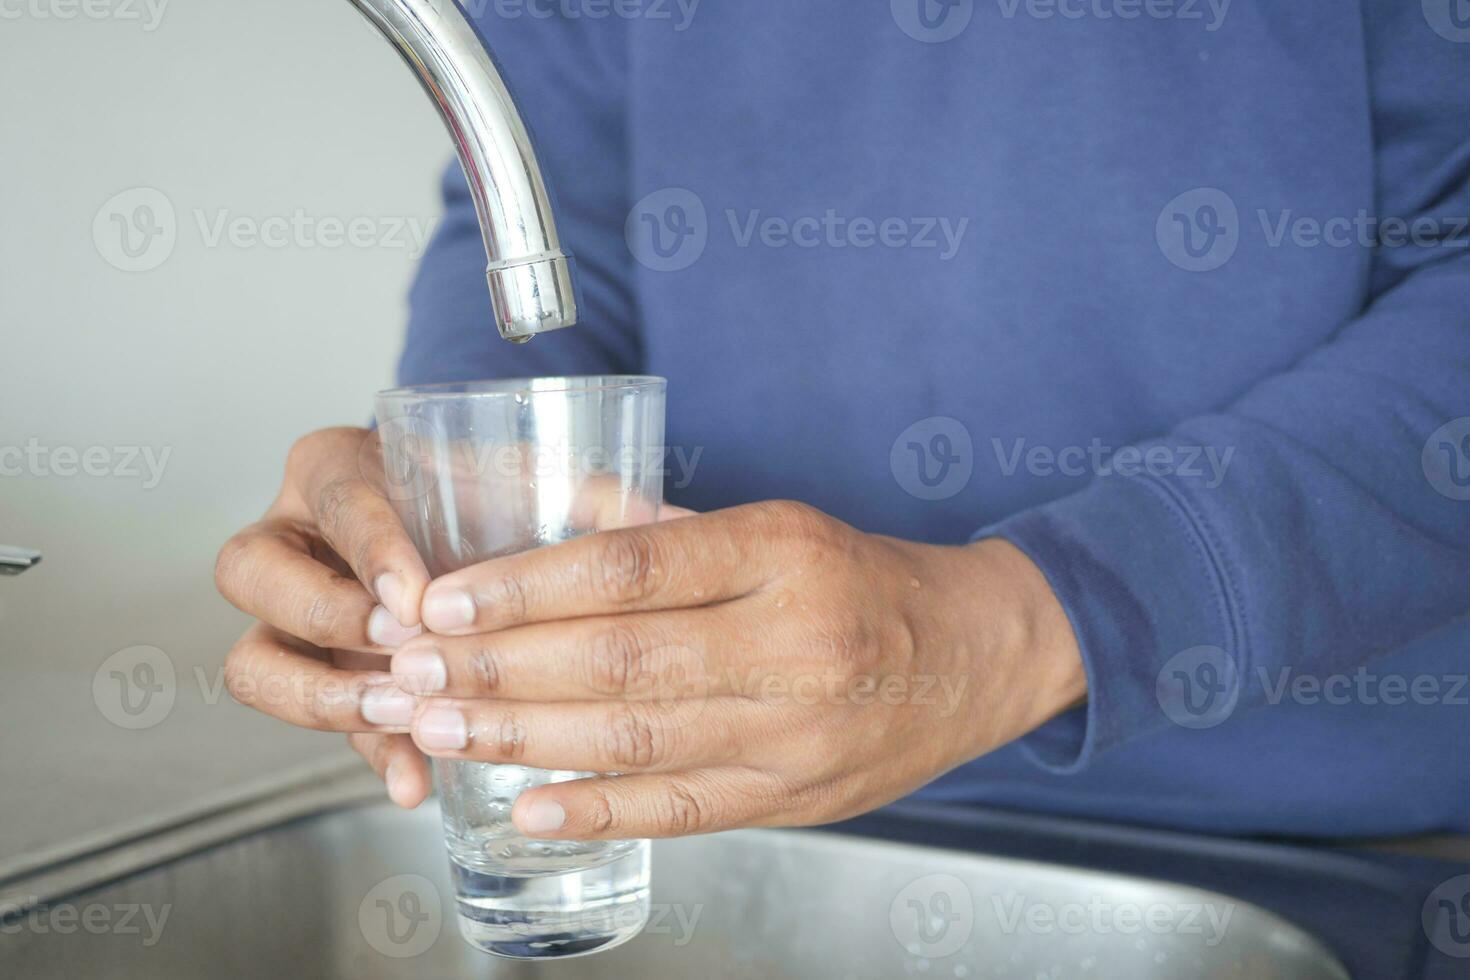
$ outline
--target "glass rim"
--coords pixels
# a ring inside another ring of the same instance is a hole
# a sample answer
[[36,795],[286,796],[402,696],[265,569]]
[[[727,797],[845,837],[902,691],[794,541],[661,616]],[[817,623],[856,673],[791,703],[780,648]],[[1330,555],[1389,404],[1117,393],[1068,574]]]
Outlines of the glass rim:
[[520,377],[448,382],[390,388],[378,392],[376,398],[380,400],[426,400],[559,394],[599,391],[631,391],[666,387],[666,378],[648,375],[588,375],[579,376]]

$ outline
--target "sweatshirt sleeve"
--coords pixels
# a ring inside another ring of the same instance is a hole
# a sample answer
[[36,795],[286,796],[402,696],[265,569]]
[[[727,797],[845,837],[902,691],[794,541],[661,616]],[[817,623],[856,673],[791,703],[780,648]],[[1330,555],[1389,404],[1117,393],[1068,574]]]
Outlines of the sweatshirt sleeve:
[[626,31],[620,19],[569,18],[558,12],[547,16],[501,14],[490,4],[474,17],[482,36],[493,51],[535,142],[537,155],[552,195],[559,233],[574,262],[581,306],[579,323],[516,346],[501,339],[495,329],[485,279],[486,255],[471,197],[458,161],[452,163],[443,181],[444,215],[424,255],[411,290],[409,327],[398,370],[399,383],[410,384],[520,376],[638,373],[642,358],[631,291],[631,258],[622,237],[627,212],[626,81]]
[[[1183,420],[1169,432],[1115,454],[1110,473],[1070,496],[1016,514],[979,533],[1011,540],[1037,562],[1067,610],[1080,642],[1090,688],[1088,702],[1023,738],[1022,749],[1051,772],[1075,772],[1114,746],[1169,726],[1208,728],[1235,714],[1270,704],[1284,670],[1320,677],[1346,674],[1470,612],[1470,217],[1470,44],[1453,42],[1426,28],[1418,4],[1365,3],[1379,226],[1364,309],[1328,343],[1212,414]],[[1229,463],[1222,481],[1189,478],[1177,467],[1150,467],[1150,450],[1173,461],[1197,450]]]

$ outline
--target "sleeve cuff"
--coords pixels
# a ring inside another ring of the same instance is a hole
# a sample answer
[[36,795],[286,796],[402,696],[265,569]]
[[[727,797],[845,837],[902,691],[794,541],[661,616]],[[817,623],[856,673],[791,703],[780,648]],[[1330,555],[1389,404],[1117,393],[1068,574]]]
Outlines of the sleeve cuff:
[[979,531],[975,538],[999,537],[1013,543],[1037,564],[1061,602],[1076,633],[1088,682],[1088,704],[1064,713],[1018,741],[1022,751],[1038,765],[1059,775],[1082,771],[1099,754],[1130,739],[1168,726],[1177,713],[1162,692],[1160,676],[1172,659],[1206,646],[1229,660],[1225,673],[1236,679],[1244,676],[1236,618],[1222,566],[1203,526],[1171,488],[1151,476],[1102,476],[1078,493],[1017,514]]

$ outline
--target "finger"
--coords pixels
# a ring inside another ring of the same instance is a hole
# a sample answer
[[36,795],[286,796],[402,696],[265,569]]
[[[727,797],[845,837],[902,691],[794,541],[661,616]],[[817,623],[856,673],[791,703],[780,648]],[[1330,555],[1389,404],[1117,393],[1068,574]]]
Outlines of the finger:
[[432,783],[427,762],[408,736],[364,733],[348,734],[349,745],[362,756],[385,783],[389,796],[396,805],[406,809],[414,809],[432,793]]
[[402,691],[387,672],[339,669],[328,663],[320,652],[305,648],[294,638],[259,623],[244,634],[228,654],[223,675],[226,688],[238,702],[291,724],[322,731],[359,732],[406,732],[414,709],[414,698]]
[[735,693],[742,678],[754,677],[761,666],[750,613],[739,602],[695,609],[584,618],[456,637],[427,634],[409,641],[392,656],[391,671],[404,690],[415,694],[522,701],[640,700],[703,697]]
[[663,504],[660,510],[658,519],[660,523],[689,517],[697,516],[698,512],[688,509],[668,504]]
[[405,630],[384,610],[378,609],[372,596],[357,582],[343,576],[312,557],[302,532],[286,520],[265,520],[235,535],[222,549],[216,563],[215,576],[218,589],[233,605],[289,634],[320,648],[394,648],[421,630]]
[[413,718],[411,733],[420,750],[434,757],[525,766],[544,769],[601,772],[664,771],[730,762],[743,750],[753,706],[749,702],[721,699],[674,702],[569,702],[537,704],[433,698],[424,700]]
[[790,811],[790,794],[777,776],[756,769],[735,767],[664,774],[589,778],[545,785],[523,792],[512,808],[512,821],[526,836],[579,840],[661,838],[700,834],[752,826],[771,826],[786,823],[781,817]]
[[776,509],[767,505],[752,505],[683,519],[590,535],[559,544],[485,562],[438,579],[428,588],[423,607],[424,627],[440,634],[459,635],[503,629],[516,625],[594,615],[699,606],[748,594],[772,577],[773,541],[785,531],[773,518]]
[[430,578],[424,564],[385,493],[378,434],[356,429],[330,429],[310,435],[293,454],[288,470],[295,478],[295,490],[322,538],[342,557],[371,594],[405,627],[418,626],[420,601]]

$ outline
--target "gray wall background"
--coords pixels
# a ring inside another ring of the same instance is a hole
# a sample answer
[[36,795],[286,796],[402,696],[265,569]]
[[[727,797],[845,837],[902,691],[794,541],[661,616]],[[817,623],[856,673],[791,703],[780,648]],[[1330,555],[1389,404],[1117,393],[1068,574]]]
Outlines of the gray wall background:
[[[108,0],[94,18],[71,0],[27,0],[0,18],[0,322],[0,542],[42,549],[46,561],[24,577],[0,580],[0,875],[46,848],[216,797],[228,788],[346,748],[341,737],[298,732],[237,707],[219,687],[219,665],[246,621],[213,593],[214,552],[230,533],[259,516],[276,491],[285,452],[295,437],[322,425],[363,423],[374,391],[390,380],[417,245],[399,226],[437,222],[436,175],[451,154],[447,136],[411,74],[343,0]],[[122,686],[111,671],[166,688],[138,715],[118,715]],[[335,242],[333,222],[356,223],[355,241]],[[120,221],[132,223],[132,256],[123,250]],[[221,221],[236,223],[236,234],[210,242]],[[165,463],[155,486],[144,452]],[[145,239],[139,224],[166,232]]]

